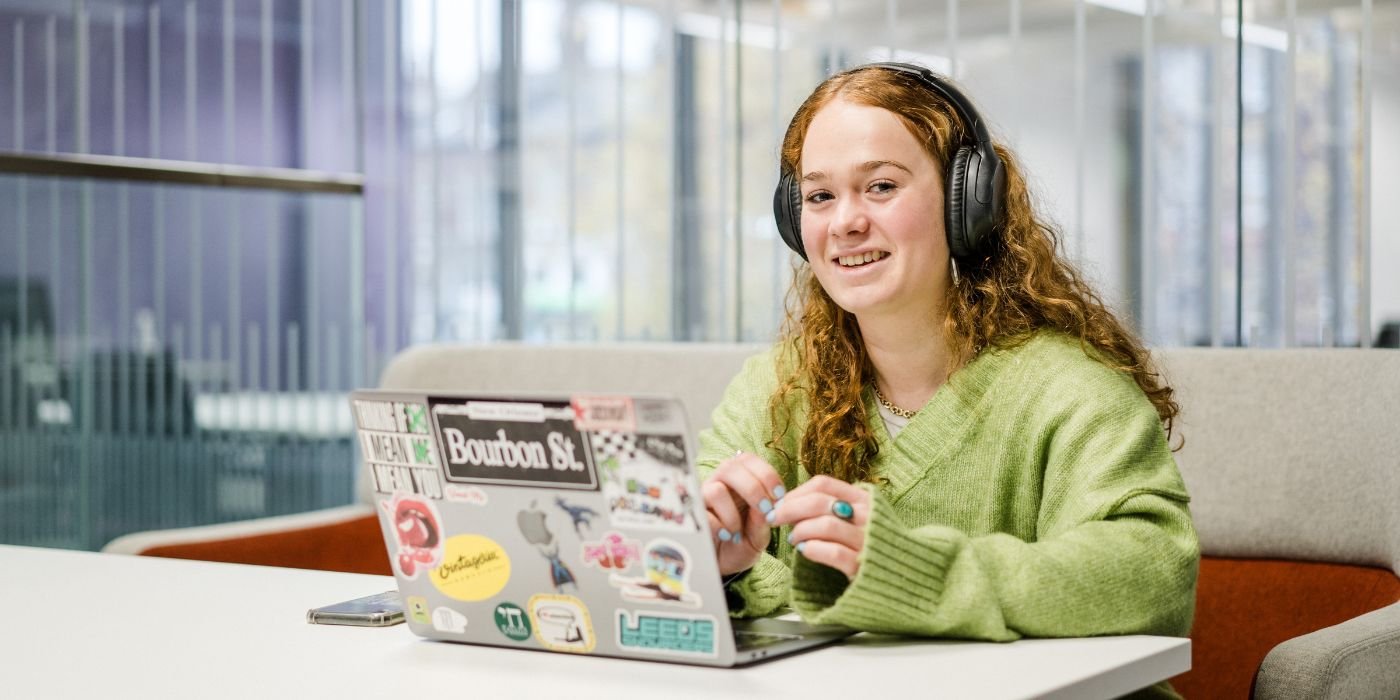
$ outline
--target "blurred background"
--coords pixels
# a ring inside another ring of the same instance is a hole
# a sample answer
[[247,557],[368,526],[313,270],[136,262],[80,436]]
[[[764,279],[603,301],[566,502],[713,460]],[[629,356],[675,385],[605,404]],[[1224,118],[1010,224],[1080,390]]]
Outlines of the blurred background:
[[407,345],[438,341],[770,341],[780,323],[794,259],[778,239],[770,210],[780,135],[796,106],[826,74],[871,60],[914,60],[956,78],[1028,169],[1041,212],[1058,226],[1063,250],[1153,346],[1400,346],[1400,200],[1400,72],[1400,0],[632,0],[0,0],[0,543],[93,549],[126,532],[289,513],[351,502],[356,462],[345,392],[374,384],[387,359]]

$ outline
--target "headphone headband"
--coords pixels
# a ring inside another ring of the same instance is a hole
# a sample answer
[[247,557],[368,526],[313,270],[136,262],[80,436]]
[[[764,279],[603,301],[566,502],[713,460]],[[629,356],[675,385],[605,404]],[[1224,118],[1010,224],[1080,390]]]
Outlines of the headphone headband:
[[969,99],[961,91],[929,69],[909,63],[891,62],[877,62],[862,67],[878,67],[914,77],[931,90],[945,98],[968,126],[977,145],[991,145],[991,136],[983,120]]

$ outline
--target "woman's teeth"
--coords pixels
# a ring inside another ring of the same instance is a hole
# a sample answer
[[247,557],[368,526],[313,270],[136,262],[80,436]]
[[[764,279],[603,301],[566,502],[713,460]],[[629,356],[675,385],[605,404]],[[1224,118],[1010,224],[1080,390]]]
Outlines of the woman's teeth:
[[839,265],[850,267],[858,266],[884,258],[889,254],[882,251],[873,251],[862,254],[864,255],[841,256],[837,258]]

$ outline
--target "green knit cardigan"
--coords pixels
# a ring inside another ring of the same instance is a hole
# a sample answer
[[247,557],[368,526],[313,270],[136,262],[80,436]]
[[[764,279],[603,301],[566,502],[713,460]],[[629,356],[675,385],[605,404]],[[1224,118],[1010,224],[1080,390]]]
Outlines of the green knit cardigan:
[[[776,530],[768,553],[730,589],[744,602],[736,616],[765,616],[788,604],[809,621],[878,632],[999,641],[1021,638],[1126,634],[1187,635],[1192,619],[1199,550],[1185,490],[1156,410],[1131,377],[1087,356],[1076,339],[1045,331],[1016,348],[987,350],[955,373],[892,441],[868,390],[865,415],[880,446],[872,468],[879,484],[860,484],[873,498],[858,575],[851,580],[834,569],[804,559],[786,540],[788,527]],[[773,449],[769,404],[785,354],[778,347],[749,359],[730,385],[700,439],[699,464],[704,477],[739,449],[760,455],[776,468],[789,492],[809,478],[809,470]],[[795,392],[793,423],[781,446],[795,458],[806,419],[805,401]]]

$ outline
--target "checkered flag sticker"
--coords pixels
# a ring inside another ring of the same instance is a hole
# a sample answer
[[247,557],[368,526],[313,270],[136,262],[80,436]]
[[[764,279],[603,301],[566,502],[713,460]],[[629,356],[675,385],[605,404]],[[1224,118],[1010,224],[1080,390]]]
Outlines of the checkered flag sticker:
[[595,458],[599,462],[612,458],[622,462],[635,460],[638,450],[635,434],[631,433],[599,430],[592,433],[592,442]]

